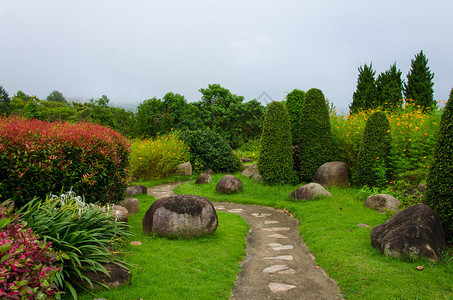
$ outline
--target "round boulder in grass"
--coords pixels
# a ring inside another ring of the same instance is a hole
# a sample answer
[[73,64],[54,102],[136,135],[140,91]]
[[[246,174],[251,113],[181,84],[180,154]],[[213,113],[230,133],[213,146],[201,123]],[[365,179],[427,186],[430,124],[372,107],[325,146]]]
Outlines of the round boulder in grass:
[[125,192],[127,197],[133,196],[139,194],[147,194],[147,189],[145,186],[141,185],[139,185],[135,186],[127,187],[126,192]]
[[128,214],[129,216],[128,210],[124,207],[120,205],[115,205],[111,208],[110,213],[111,218],[115,219],[116,221],[128,223]]
[[128,211],[128,215],[131,215],[137,213],[139,208],[139,200],[136,198],[127,198],[121,201],[120,200],[120,205],[124,206],[127,210]]
[[206,173],[202,173],[202,175],[201,173],[197,179],[196,178],[195,184],[206,184],[211,182],[211,180],[212,180],[210,175]]
[[332,194],[325,190],[323,186],[317,183],[309,183],[298,188],[294,191],[290,193],[289,197],[290,199],[301,200],[311,200],[317,197],[324,196],[332,197]]
[[226,175],[217,183],[216,188],[216,190],[224,194],[232,194],[242,190],[242,182],[236,177],[232,175]]
[[325,187],[332,186],[348,186],[349,182],[350,170],[347,164],[343,162],[337,161],[329,162],[324,164],[320,166],[315,174],[313,182],[320,184]]
[[142,221],[143,230],[145,234],[154,233],[161,237],[176,238],[188,238],[211,234],[217,229],[218,221],[215,209],[211,202],[204,197],[191,195],[176,195],[159,199],[153,203],[146,213]]
[[390,195],[386,194],[378,194],[376,195],[372,195],[367,198],[364,204],[365,207],[368,207],[381,213],[383,213],[387,211],[399,211],[398,207],[401,203],[398,199]]

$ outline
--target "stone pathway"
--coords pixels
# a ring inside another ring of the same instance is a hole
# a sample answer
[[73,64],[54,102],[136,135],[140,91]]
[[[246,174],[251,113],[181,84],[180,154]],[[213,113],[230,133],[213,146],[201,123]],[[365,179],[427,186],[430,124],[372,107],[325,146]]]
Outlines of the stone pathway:
[[[265,299],[342,299],[338,286],[334,280],[328,277],[324,271],[315,263],[313,255],[309,253],[308,249],[302,241],[298,231],[299,222],[282,211],[267,207],[220,202],[213,202],[217,211],[222,211],[239,215],[251,226],[247,238],[247,254],[241,265],[242,270],[239,274],[232,292],[232,299],[242,300]],[[149,188],[147,193],[158,198],[174,195],[173,190],[179,183],[172,183]]]

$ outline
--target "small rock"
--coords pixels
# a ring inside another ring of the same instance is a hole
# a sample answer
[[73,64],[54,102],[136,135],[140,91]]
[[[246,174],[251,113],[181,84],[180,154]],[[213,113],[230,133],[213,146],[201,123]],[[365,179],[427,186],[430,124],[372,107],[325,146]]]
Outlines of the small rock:
[[356,225],[363,228],[369,228],[372,226],[368,226],[370,225],[359,223],[361,224]]
[[132,241],[131,240],[130,245],[137,246],[143,245],[142,244],[142,242],[138,241]]
[[145,186],[141,185],[139,185],[135,186],[127,187],[126,191],[125,193],[127,197],[130,197],[139,194],[147,194],[147,189]]
[[325,190],[323,186],[317,183],[309,183],[298,188],[294,191],[290,193],[289,197],[290,199],[303,200],[311,200],[317,197],[322,196],[332,197],[332,194]]
[[420,271],[424,269],[424,266],[417,266],[416,269]]
[[123,222],[127,223],[128,221],[128,210],[124,207],[120,205],[114,205],[111,209],[110,214],[112,218],[119,222]]
[[252,160],[251,158],[241,158],[241,160],[240,158],[241,162],[245,163],[249,163],[253,161]]
[[383,213],[387,210],[392,211],[399,211],[398,207],[401,203],[398,199],[390,195],[386,194],[376,194],[378,195],[373,195],[367,198],[364,204],[365,207],[368,207],[381,213]]
[[127,209],[128,213],[128,215],[131,215],[137,213],[139,208],[139,200],[136,198],[127,198],[121,201],[120,200],[120,205],[125,207]]
[[211,180],[212,180],[210,175],[206,173],[203,173],[199,175],[195,182],[195,184],[206,184],[211,182]]
[[176,165],[175,174],[177,176],[188,176],[192,175],[192,166],[190,162],[186,162],[181,164],[177,166]]
[[241,190],[242,190],[242,182],[236,177],[232,175],[226,175],[217,183],[216,188],[216,190],[224,194],[230,194],[235,193]]

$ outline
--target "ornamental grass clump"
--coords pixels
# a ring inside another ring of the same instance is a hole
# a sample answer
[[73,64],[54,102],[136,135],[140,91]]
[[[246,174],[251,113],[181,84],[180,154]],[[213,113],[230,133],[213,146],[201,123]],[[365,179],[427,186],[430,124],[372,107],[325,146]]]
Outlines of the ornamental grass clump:
[[363,185],[374,186],[378,185],[382,186],[388,182],[389,174],[389,166],[388,157],[390,153],[391,142],[390,129],[390,125],[385,113],[380,111],[373,113],[367,121],[358,157],[357,172],[357,181]]
[[79,195],[85,195],[90,202],[113,203],[122,200],[126,186],[129,150],[129,142],[120,134],[104,126],[88,123],[82,123],[48,122],[17,117],[0,118],[0,177],[2,181],[0,185],[0,193],[3,199],[13,199],[18,207],[22,206],[35,197],[44,198],[48,193],[60,191],[64,188],[71,189]]
[[51,243],[40,240],[40,237],[29,228],[27,229],[24,224],[19,219],[17,214],[13,214],[4,207],[0,205],[0,299],[47,299],[60,297],[53,282],[55,273],[59,272],[59,268],[55,266],[56,255],[51,247]]
[[130,162],[131,166],[131,177],[137,180],[148,180],[165,178],[173,175],[176,166],[182,163],[189,161],[190,157],[190,153],[189,148],[183,141],[179,139],[177,134],[173,133],[165,136],[159,136],[155,138],[142,140],[137,139],[132,141],[131,148]]
[[291,126],[287,109],[283,103],[274,101],[269,104],[267,113],[264,119],[263,130],[260,142],[260,153],[258,161],[258,169],[262,178],[262,182],[269,185],[277,185],[290,184],[295,182],[296,175],[294,171],[294,165],[292,153],[292,149]]
[[435,210],[441,219],[445,231],[446,239],[453,242],[453,89],[452,89],[440,123],[440,130],[438,136],[434,153],[434,161],[428,179],[425,203]]
[[87,204],[82,197],[74,195],[73,191],[56,196],[47,196],[44,202],[35,198],[20,209],[20,218],[47,242],[51,242],[53,249],[59,253],[57,265],[60,269],[55,275],[55,283],[59,289],[77,298],[77,293],[75,288],[81,281],[85,281],[92,285],[91,281],[83,274],[88,271],[108,273],[102,264],[112,262],[118,264],[123,264],[119,254],[124,241],[124,237],[130,235],[127,223],[118,222],[110,216],[109,207],[101,207],[91,203]]

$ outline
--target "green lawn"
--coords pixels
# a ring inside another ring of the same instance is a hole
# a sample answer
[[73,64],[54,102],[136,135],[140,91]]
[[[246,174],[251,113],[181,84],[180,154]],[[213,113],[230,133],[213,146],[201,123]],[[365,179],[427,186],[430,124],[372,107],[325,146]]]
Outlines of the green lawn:
[[[215,185],[223,175],[214,175],[211,183],[204,185],[196,185],[192,182],[178,186],[174,191],[180,194],[192,194],[205,196],[212,201],[224,201],[247,204],[255,204],[288,209],[300,222],[300,232],[304,241],[315,256],[317,263],[333,278],[339,283],[343,296],[348,299],[453,299],[453,258],[451,254],[445,255],[440,264],[432,264],[423,259],[414,261],[385,257],[372,247],[369,236],[371,228],[358,227],[357,224],[364,223],[372,227],[384,222],[388,217],[363,206],[364,200],[358,198],[358,190],[353,188],[333,188],[327,189],[333,194],[333,198],[322,198],[312,201],[295,202],[288,199],[288,194],[296,188],[291,186],[275,187],[264,186],[238,175],[243,183],[243,191],[233,195],[223,195],[215,191]],[[422,271],[418,271],[416,267],[421,265],[425,266]]]
[[145,236],[142,232],[141,220],[146,211],[155,200],[153,196],[139,195],[140,209],[138,213],[129,217],[129,223],[135,236],[130,240],[143,242],[142,246],[132,246],[128,244],[124,250],[126,254],[126,261],[131,264],[132,280],[131,285],[113,290],[94,293],[85,292],[80,295],[80,299],[88,299],[101,298],[114,300],[149,299],[230,299],[230,293],[240,269],[240,263],[245,255],[245,237],[248,231],[248,224],[239,216],[226,213],[218,212],[219,226],[213,234],[195,239],[184,240],[160,238],[156,236]]

